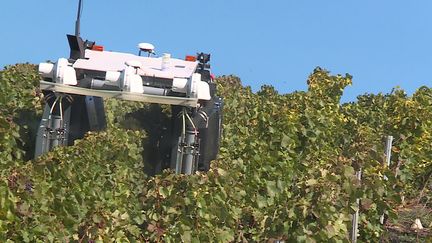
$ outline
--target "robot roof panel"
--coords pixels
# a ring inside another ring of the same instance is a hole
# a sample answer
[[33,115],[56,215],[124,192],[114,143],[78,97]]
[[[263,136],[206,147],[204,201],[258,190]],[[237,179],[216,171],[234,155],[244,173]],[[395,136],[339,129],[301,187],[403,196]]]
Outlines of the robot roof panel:
[[169,64],[169,68],[162,69],[162,57],[144,57],[126,53],[102,51],[104,52],[96,51],[86,50],[85,55],[86,59],[78,59],[73,65],[74,68],[80,69],[100,71],[121,71],[125,69],[126,65],[125,63],[129,61],[139,61],[142,65],[138,70],[138,74],[145,76],[152,76],[162,78],[167,78],[171,79],[175,77],[178,78],[190,78],[196,69],[198,64],[197,62],[191,62],[173,58],[170,58]]

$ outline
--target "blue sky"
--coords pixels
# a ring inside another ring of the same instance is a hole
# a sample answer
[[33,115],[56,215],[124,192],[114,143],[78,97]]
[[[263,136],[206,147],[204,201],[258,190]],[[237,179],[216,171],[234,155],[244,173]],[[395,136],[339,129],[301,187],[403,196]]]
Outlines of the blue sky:
[[[423,85],[432,86],[432,0],[405,1],[399,0],[326,0],[270,0],[266,1],[246,0],[214,0],[210,1],[194,0],[173,1],[149,0],[129,0],[125,1],[103,0],[85,0],[81,33],[83,38],[95,41],[109,50],[136,53],[138,42],[150,42],[154,44],[158,53],[168,52],[181,59],[187,54],[194,54],[199,51],[212,53],[213,72],[217,75],[234,74],[242,78],[243,83],[257,90],[262,84],[272,84],[282,93],[306,89],[306,79],[316,66],[320,66],[334,73],[349,73],[354,76],[354,85],[346,89],[343,100],[350,101],[360,94],[366,93],[390,92],[393,87],[399,86],[410,94]],[[47,60],[55,60],[60,57],[67,57],[69,52],[65,34],[73,32],[78,0],[46,0],[40,1],[14,0],[2,2],[0,18],[2,30],[0,37],[0,66],[22,62],[38,63]]]

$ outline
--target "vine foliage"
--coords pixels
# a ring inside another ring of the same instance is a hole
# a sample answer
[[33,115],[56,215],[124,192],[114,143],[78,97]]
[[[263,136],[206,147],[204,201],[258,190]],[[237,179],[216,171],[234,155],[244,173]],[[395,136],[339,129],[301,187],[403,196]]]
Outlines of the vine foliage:
[[[388,94],[367,94],[359,96],[356,102],[341,104],[340,99],[346,86],[352,83],[351,75],[333,75],[317,67],[308,78],[308,90],[280,95],[272,86],[264,86],[256,93],[243,86],[236,76],[222,76],[217,79],[219,93],[225,98],[223,136],[220,155],[208,173],[198,173],[192,176],[176,175],[168,170],[157,176],[146,176],[144,167],[151,166],[151,161],[143,161],[151,151],[143,150],[143,145],[148,144],[149,130],[142,129],[141,115],[151,108],[147,105],[106,99],[108,130],[97,133],[88,133],[84,139],[76,141],[74,146],[59,148],[36,159],[32,159],[35,135],[43,105],[42,95],[38,87],[39,78],[34,65],[19,64],[0,70],[0,241],[32,242],[71,241],[130,241],[199,242],[203,241],[236,242],[262,241],[280,239],[290,242],[349,242],[351,214],[357,209],[356,199],[360,197],[360,239],[366,242],[377,241],[384,230],[378,219],[386,211],[390,217],[396,217],[394,210],[400,203],[401,196],[430,204],[432,185],[432,89],[422,86],[410,97],[397,88]],[[384,166],[384,139],[388,135],[395,136],[391,167]],[[363,170],[363,178],[361,182],[355,178],[355,170]]]

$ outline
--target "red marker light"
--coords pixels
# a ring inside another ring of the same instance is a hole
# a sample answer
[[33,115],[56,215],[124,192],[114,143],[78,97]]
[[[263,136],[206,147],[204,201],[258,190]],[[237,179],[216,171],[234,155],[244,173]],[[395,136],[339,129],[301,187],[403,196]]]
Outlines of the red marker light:
[[185,58],[186,61],[195,62],[197,58],[196,57],[196,56],[187,55]]
[[92,50],[95,51],[103,51],[104,49],[104,47],[99,45],[93,45]]

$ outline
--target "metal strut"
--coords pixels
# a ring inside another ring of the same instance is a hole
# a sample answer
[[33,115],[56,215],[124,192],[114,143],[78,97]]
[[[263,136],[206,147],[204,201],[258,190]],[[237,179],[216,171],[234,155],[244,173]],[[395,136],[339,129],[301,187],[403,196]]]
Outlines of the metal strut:
[[41,123],[39,127],[37,136],[36,143],[35,157],[47,152],[58,146],[63,146],[67,145],[68,133],[68,122],[65,122],[65,117],[69,118],[70,114],[70,110],[68,108],[65,112],[63,105],[63,102],[67,100],[63,98],[67,95],[61,94],[56,94],[54,102],[50,105],[48,101],[46,105]]
[[176,173],[180,174],[180,173],[189,175],[194,173],[197,170],[198,166],[199,153],[200,147],[199,148],[198,130],[193,121],[189,115],[186,108],[183,108],[179,115],[181,116],[182,124],[182,130],[177,143],[175,158],[175,169]]

